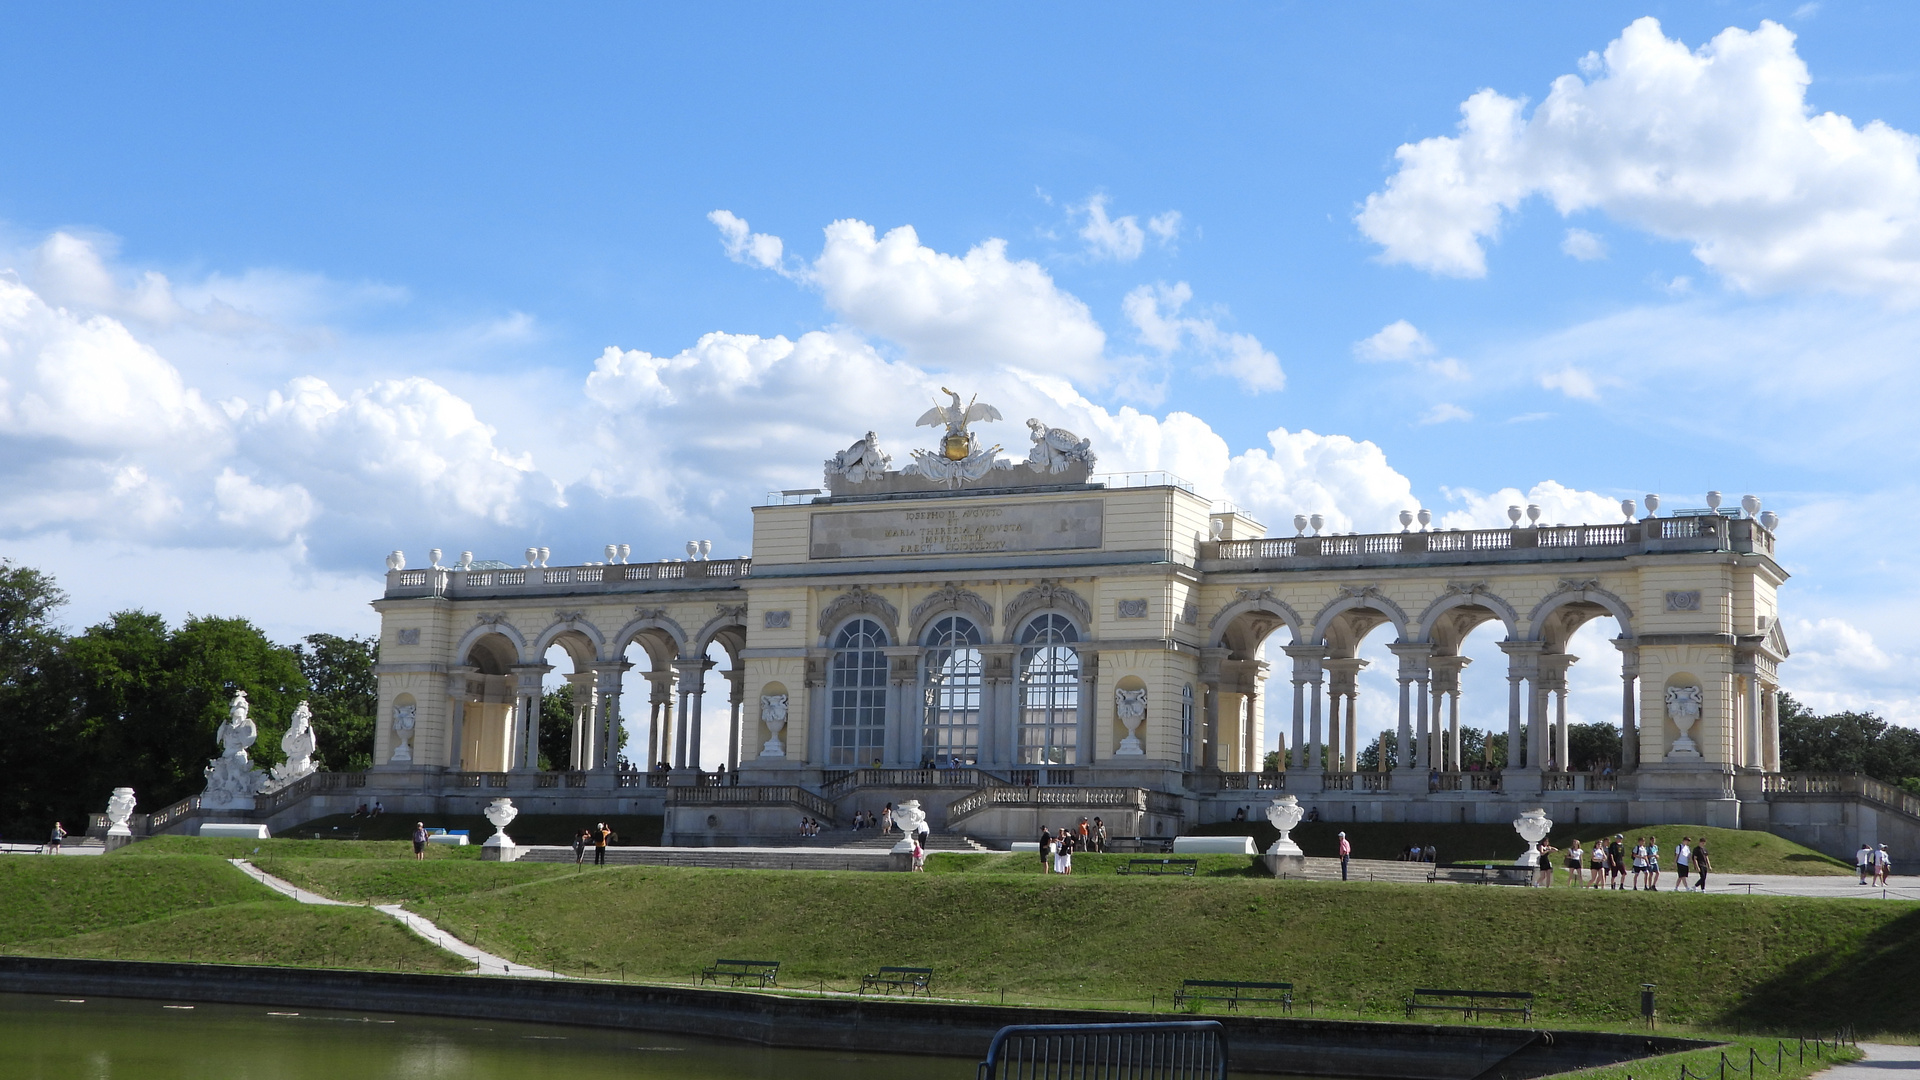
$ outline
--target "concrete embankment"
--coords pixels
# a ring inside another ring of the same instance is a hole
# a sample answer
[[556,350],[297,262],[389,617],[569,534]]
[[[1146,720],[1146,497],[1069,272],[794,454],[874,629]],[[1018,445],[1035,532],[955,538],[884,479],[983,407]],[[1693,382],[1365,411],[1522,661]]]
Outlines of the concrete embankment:
[[[779,1047],[904,1052],[978,1058],[998,1028],[1009,1024],[1096,1023],[1168,1018],[1138,1014],[827,997],[792,997],[724,990],[597,983],[264,967],[18,957],[0,957],[0,991],[405,1013],[635,1029],[723,1038]],[[1709,1045],[1695,1040],[1595,1032],[1226,1016],[1234,1070],[1374,1080],[1516,1080]]]

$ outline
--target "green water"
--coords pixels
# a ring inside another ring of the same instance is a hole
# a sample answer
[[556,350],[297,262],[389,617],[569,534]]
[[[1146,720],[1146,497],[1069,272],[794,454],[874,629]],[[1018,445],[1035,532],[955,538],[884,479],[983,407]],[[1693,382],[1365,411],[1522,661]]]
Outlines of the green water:
[[874,1080],[885,1078],[971,1079],[976,1061],[860,1052],[783,1050],[677,1035],[388,1014],[201,1004],[187,1009],[141,1000],[93,998],[81,1002],[31,995],[0,994],[0,1077],[10,1080],[517,1080],[548,1077],[575,1080],[678,1078],[693,1080]]

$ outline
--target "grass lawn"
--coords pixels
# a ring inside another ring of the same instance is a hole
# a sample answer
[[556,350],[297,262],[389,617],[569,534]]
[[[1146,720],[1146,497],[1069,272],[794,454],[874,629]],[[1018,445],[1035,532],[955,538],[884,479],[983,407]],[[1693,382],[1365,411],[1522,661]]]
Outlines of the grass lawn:
[[259,900],[274,895],[221,859],[198,855],[164,859],[141,859],[12,856],[0,859],[0,945],[85,933],[134,924],[185,912]]
[[862,973],[885,963],[936,967],[942,993],[996,1000],[1134,1007],[1168,996],[1183,977],[1291,981],[1319,1015],[1389,1015],[1412,985],[1531,990],[1539,995],[1540,1015],[1552,1021],[1621,1022],[1636,1016],[1640,982],[1657,982],[1663,1015],[1677,1022],[1791,1029],[1843,1022],[1893,1031],[1920,1030],[1920,982],[1886,977],[1890,972],[1920,970],[1920,905],[1796,899],[1294,882],[1232,877],[1138,879],[1096,874],[1059,877],[984,871],[906,875],[620,867],[421,901],[414,908],[486,949],[587,975],[684,982],[717,956],[750,955],[783,960],[782,980],[790,986],[852,987]]
[[410,859],[278,858],[255,865],[298,886],[329,897],[352,902],[408,902],[483,891],[582,873],[583,869],[572,864],[519,862],[504,864],[465,859],[415,862]]
[[[1840,875],[1854,873],[1853,865],[1766,832],[1677,825],[1627,827],[1557,823],[1547,842],[1565,851],[1576,838],[1587,848],[1595,840],[1623,833],[1628,849],[1640,835],[1655,835],[1661,850],[1663,872],[1673,871],[1673,853],[1682,836],[1707,839],[1716,874]],[[1300,825],[1290,834],[1308,856],[1337,857],[1338,832],[1346,831],[1356,859],[1396,859],[1410,844],[1433,844],[1441,862],[1513,861],[1526,846],[1508,824],[1345,823],[1324,821]],[[1190,832],[1201,835],[1252,835],[1263,851],[1277,838],[1277,831],[1263,820],[1248,822],[1224,822],[1194,827]],[[1264,804],[1253,804],[1251,814],[1262,815]]]
[[417,937],[393,919],[369,908],[303,905],[281,898],[199,910],[111,929],[9,945],[10,953],[44,956],[330,967],[419,972],[459,972],[471,969],[471,965]]

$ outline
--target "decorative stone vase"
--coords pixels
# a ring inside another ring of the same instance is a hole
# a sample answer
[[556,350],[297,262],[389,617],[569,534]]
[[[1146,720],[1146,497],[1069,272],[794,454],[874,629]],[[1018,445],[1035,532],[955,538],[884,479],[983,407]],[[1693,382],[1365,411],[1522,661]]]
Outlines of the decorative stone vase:
[[893,823],[903,831],[903,839],[892,849],[895,854],[903,853],[911,854],[914,836],[925,827],[927,816],[918,799],[910,799],[896,804],[893,813]]
[[788,696],[784,694],[774,695],[763,695],[761,702],[761,718],[771,735],[762,746],[761,758],[782,758],[786,756],[781,734],[787,722]]
[[1670,686],[1665,692],[1665,707],[1668,719],[1681,731],[1666,756],[1668,760],[1697,761],[1702,757],[1694,740],[1690,739],[1690,729],[1701,718],[1704,702],[1703,688],[1697,686]]
[[1305,813],[1294,795],[1286,795],[1272,801],[1266,811],[1267,820],[1279,831],[1279,837],[1269,848],[1265,854],[1277,856],[1303,856],[1304,852],[1290,837],[1290,831],[1299,824]]
[[1144,756],[1144,748],[1137,731],[1145,721],[1147,706],[1147,690],[1143,687],[1138,689],[1116,689],[1116,712],[1118,718],[1125,728],[1126,735],[1116,749],[1114,756]]
[[513,804],[510,798],[503,797],[492,800],[483,811],[484,817],[496,827],[496,832],[482,843],[482,859],[496,861],[514,861],[520,852],[511,837],[505,831],[507,827],[518,815],[519,811]]
[[108,836],[113,837],[132,837],[129,822],[136,805],[134,788],[128,787],[118,787],[113,790],[107,806],[107,814],[109,825]]
[[1538,846],[1549,834],[1553,825],[1543,809],[1533,809],[1524,813],[1513,821],[1513,827],[1528,844],[1527,850],[1516,861],[1515,865],[1533,867],[1539,864]]

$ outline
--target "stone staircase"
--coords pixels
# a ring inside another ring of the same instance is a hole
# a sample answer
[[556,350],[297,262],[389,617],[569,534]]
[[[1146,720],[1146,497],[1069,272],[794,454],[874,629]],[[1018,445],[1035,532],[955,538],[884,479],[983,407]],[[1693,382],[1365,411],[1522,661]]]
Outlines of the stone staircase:
[[[666,848],[609,847],[606,860],[608,865],[640,865],[728,869],[885,871],[895,869],[889,849],[869,850],[822,849]],[[528,846],[520,857],[523,862],[570,863],[574,861],[573,848],[558,846]],[[595,855],[589,848],[583,861],[591,866]]]
[[[861,830],[857,832],[837,830],[818,837],[798,837],[766,842],[764,846],[808,850],[869,851],[889,851],[903,837],[899,831],[884,835],[875,830]],[[996,850],[962,834],[932,833],[926,838],[925,849],[930,852],[988,852]]]
[[[1427,884],[1432,864],[1384,860],[1368,860],[1354,859],[1349,861],[1348,880]],[[1322,858],[1308,857],[1304,873],[1288,873],[1289,880],[1341,881],[1339,860],[1335,858]]]

